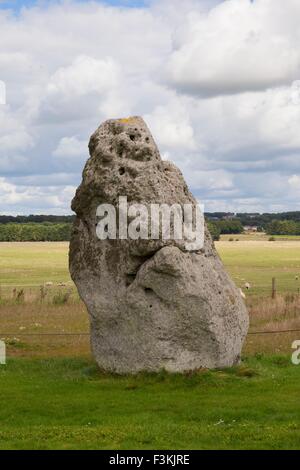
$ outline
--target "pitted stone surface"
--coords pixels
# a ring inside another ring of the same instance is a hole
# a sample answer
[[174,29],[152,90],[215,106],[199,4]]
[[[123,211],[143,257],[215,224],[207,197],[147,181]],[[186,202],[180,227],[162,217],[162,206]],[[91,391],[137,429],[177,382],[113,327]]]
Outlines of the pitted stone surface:
[[231,366],[239,362],[241,350],[248,328],[248,315],[240,293],[227,274],[219,258],[207,229],[205,229],[205,241],[203,249],[194,252],[186,251],[184,240],[99,240],[96,235],[97,216],[96,211],[99,204],[108,203],[117,206],[119,196],[127,196],[128,203],[159,204],[197,204],[178,168],[168,161],[162,161],[152,136],[143,120],[137,116],[129,119],[109,120],[102,124],[92,136],[89,145],[90,157],[85,166],[82,182],[72,203],[72,208],[77,214],[70,247],[70,272],[90,315],[92,349],[99,366],[105,370],[121,373],[135,373],[142,370],[155,371],[162,369],[170,371],[183,371],[201,368],[215,368]]

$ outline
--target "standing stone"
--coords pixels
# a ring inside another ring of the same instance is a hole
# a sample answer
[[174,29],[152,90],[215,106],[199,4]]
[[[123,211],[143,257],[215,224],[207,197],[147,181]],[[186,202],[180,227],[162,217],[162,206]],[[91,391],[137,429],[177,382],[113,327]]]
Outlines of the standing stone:
[[111,239],[99,240],[95,231],[99,220],[96,214],[98,205],[107,203],[118,206],[119,196],[127,196],[128,204],[143,203],[148,207],[150,203],[161,204],[192,204],[195,208],[196,202],[189,190],[179,169],[169,161],[162,161],[156,145],[144,121],[139,116],[126,119],[105,121],[91,137],[89,148],[91,156],[85,166],[82,182],[72,203],[72,209],[77,214],[70,246],[70,273],[90,314],[92,351],[100,367],[105,370],[120,373],[135,373],[142,370],[155,371],[162,369],[170,371],[183,371],[201,368],[217,368],[231,366],[239,362],[242,347],[248,328],[248,315],[240,293],[225,271],[206,226],[204,248],[193,251],[186,251],[185,240],[129,240]]

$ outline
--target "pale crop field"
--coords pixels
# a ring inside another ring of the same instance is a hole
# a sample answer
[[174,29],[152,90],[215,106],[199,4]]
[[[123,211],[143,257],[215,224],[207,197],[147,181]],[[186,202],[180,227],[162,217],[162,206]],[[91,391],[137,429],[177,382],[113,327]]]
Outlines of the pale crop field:
[[240,241],[236,242],[222,241],[216,243],[217,249],[228,271],[237,285],[243,289],[246,282],[252,284],[248,295],[271,295],[272,278],[275,277],[277,282],[277,288],[279,293],[297,293],[300,286],[300,240],[272,241]]
[[274,241],[299,241],[300,243],[300,236],[296,235],[278,235],[270,236],[263,232],[248,232],[250,233],[235,234],[221,235],[220,239],[223,241],[269,241],[270,239],[271,238],[276,240]]
[[[0,243],[0,332],[5,339],[11,353],[18,356],[85,356],[90,354],[88,336],[39,336],[40,333],[89,333],[88,317],[85,306],[80,300],[75,287],[71,281],[68,270],[68,243]],[[244,290],[251,320],[251,331],[271,330],[276,331],[300,328],[300,297],[298,293],[300,280],[300,241],[278,241],[274,242],[253,240],[235,242],[221,241],[216,243],[216,247],[235,283]],[[299,333],[288,334],[248,336],[245,353],[268,352],[288,352],[293,340],[298,339]],[[276,277],[278,291],[276,300],[271,300],[271,291],[272,277]],[[47,281],[53,283],[52,287],[42,288]],[[23,337],[22,334],[35,333],[33,337]],[[251,289],[246,291],[245,282],[250,283]],[[20,302],[16,296],[23,291]],[[15,333],[6,338],[5,333]],[[62,288],[58,283],[65,283]]]
[[0,287],[36,287],[49,281],[54,282],[66,282],[70,280],[68,269],[68,248],[69,244],[66,242],[15,242],[11,243],[0,243]]
[[[290,240],[270,242],[266,240],[259,240],[259,234],[256,240],[225,241],[216,242],[216,247],[228,271],[237,285],[242,289],[247,281],[252,285],[248,295],[269,295],[271,291],[272,277],[276,277],[278,290],[279,293],[297,293],[300,287],[300,240]],[[0,243],[0,285],[2,289],[18,287],[36,288],[49,281],[54,283],[65,282],[70,282],[70,277],[68,269],[68,243],[58,242],[38,242],[34,243]],[[299,280],[295,280],[298,275]]]

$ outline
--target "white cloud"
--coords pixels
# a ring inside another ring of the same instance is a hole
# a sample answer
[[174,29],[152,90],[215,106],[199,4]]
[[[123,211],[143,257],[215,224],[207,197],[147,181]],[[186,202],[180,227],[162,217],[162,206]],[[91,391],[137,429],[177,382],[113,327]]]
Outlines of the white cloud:
[[0,146],[1,152],[10,153],[16,151],[24,151],[33,146],[34,142],[32,137],[29,131],[26,127],[26,124],[23,123],[21,118],[15,115],[13,111],[7,106],[0,106]]
[[1,80],[0,81],[0,105],[5,105],[6,103],[6,87],[5,83]]
[[252,3],[248,0],[228,0],[207,13],[192,11],[187,16],[180,29],[175,35],[174,42],[176,47],[169,60],[167,70],[169,81],[180,90],[192,94],[206,96],[239,93],[245,91],[256,91],[289,83],[300,76],[299,28],[294,20],[300,16],[300,3],[295,0],[284,2],[280,0],[257,0]]
[[299,28],[300,4],[298,0],[228,0],[223,2],[216,0],[163,0],[151,2],[149,8],[140,9],[112,8],[96,2],[76,2],[71,0],[26,9],[17,17],[0,9],[0,79],[6,83],[8,104],[0,107],[0,199],[2,212],[69,212],[71,198],[88,154],[87,144],[90,135],[104,119],[134,114],[144,116],[165,158],[172,160],[181,168],[196,196],[212,210],[270,210],[299,208],[298,177],[300,173],[300,97],[297,82],[300,78],[300,32]]
[[300,202],[300,175],[296,174],[295,174],[288,178],[288,184],[286,190],[287,197],[288,197],[293,200],[298,201]]
[[34,187],[29,187],[18,185],[18,186],[10,183],[4,178],[0,178],[0,202],[1,206],[6,208],[4,212],[8,209],[12,210],[14,212],[15,207],[17,206],[21,208],[21,212],[30,210],[33,213],[39,213],[45,209],[46,209],[49,214],[52,211],[63,213],[65,210],[66,205],[73,196],[74,198],[75,191],[75,187],[70,186],[62,187],[55,186],[41,187],[36,186]]
[[50,79],[47,89],[48,94],[60,94],[66,99],[84,95],[95,92],[102,94],[107,92],[118,84],[119,76],[122,76],[118,66],[112,58],[108,58],[103,60],[98,60],[92,57],[81,55],[76,58],[70,66],[59,68]]
[[300,191],[300,176],[298,175],[292,175],[288,180],[288,182],[292,189],[299,189]]
[[56,157],[70,158],[72,159],[78,157],[87,158],[88,148],[87,142],[79,140],[75,135],[71,137],[63,137],[60,141],[56,149],[52,154]]
[[197,170],[195,171],[191,168],[185,172],[189,177],[189,181],[190,185],[194,188],[201,188],[202,191],[205,190],[216,192],[217,191],[226,191],[231,190],[234,188],[232,176],[229,172],[222,170],[217,170],[201,171]]
[[57,121],[66,122],[88,118],[92,116],[101,116],[103,120],[108,117],[122,115],[123,111],[128,112],[128,104],[124,95],[121,94],[123,76],[121,67],[115,60],[110,57],[99,59],[86,55],[79,55],[73,60],[71,64],[60,68],[50,77],[44,94],[40,101],[38,118],[45,122],[50,119]]
[[196,148],[194,137],[194,131],[189,119],[187,111],[177,98],[165,106],[157,106],[152,113],[144,116],[144,117],[150,128],[152,133],[158,144],[160,146],[164,148],[177,148],[191,150]]

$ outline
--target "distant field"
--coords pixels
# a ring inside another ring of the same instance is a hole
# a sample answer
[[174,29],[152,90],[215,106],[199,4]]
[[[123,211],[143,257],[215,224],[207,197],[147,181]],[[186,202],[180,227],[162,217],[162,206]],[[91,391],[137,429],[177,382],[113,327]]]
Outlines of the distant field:
[[270,238],[274,238],[276,242],[277,241],[282,241],[286,240],[295,241],[300,241],[300,236],[288,235],[277,235],[271,236],[264,233],[256,232],[258,233],[246,233],[231,235],[221,235],[220,240],[223,241],[269,241]]
[[[248,240],[240,236],[240,241],[231,242],[224,240],[216,243],[216,247],[226,267],[238,286],[243,288],[245,282],[250,282],[252,287],[248,295],[270,295],[272,277],[277,277],[278,292],[283,293],[290,292],[297,293],[300,286],[300,239],[287,240],[271,242],[265,240],[263,234],[256,237],[262,237],[261,241]],[[49,281],[56,283],[70,281],[68,269],[68,243],[58,242],[40,242],[35,243],[0,243],[0,285],[4,290],[16,287],[36,288]],[[299,274],[299,282],[294,278]]]
[[70,280],[68,269],[68,248],[69,244],[66,242],[37,242],[5,243],[0,243],[0,286],[7,286],[15,287],[24,286],[39,286],[47,281],[58,282],[65,282]]
[[[235,242],[221,241],[216,243],[217,249],[226,267],[237,285],[243,288],[246,282],[251,283],[251,289],[247,295],[270,295],[272,282],[272,277],[276,277],[278,292],[283,293],[291,292],[296,294],[300,288],[300,240],[289,240],[272,242],[266,241],[248,241]],[[296,280],[296,276],[299,276],[299,280]]]
[[[78,295],[74,286],[72,295],[65,301],[64,296],[72,287],[72,282],[65,287],[56,286],[60,282],[70,282],[68,270],[68,243],[0,243],[0,327],[1,339],[5,339],[10,355],[31,357],[90,356],[89,340],[88,336],[38,336],[41,333],[55,332],[60,333],[76,333],[89,331],[88,315],[84,306],[79,300]],[[235,283],[245,291],[250,313],[252,331],[300,329],[300,296],[298,292],[300,281],[295,279],[300,273],[300,241],[287,241],[274,242],[260,241],[219,242],[215,245]],[[258,352],[281,353],[289,353],[292,341],[299,338],[299,332],[285,334],[249,336],[244,350],[244,354],[254,354]],[[272,276],[277,278],[278,296],[275,301],[270,300]],[[49,280],[55,284],[45,291],[46,295],[42,299],[40,286]],[[18,302],[14,296],[14,287],[17,292],[24,290],[24,301]],[[252,285],[250,291],[246,291],[244,286],[247,281]],[[23,338],[22,334],[34,333],[36,336]],[[12,336],[5,335],[13,332]]]

